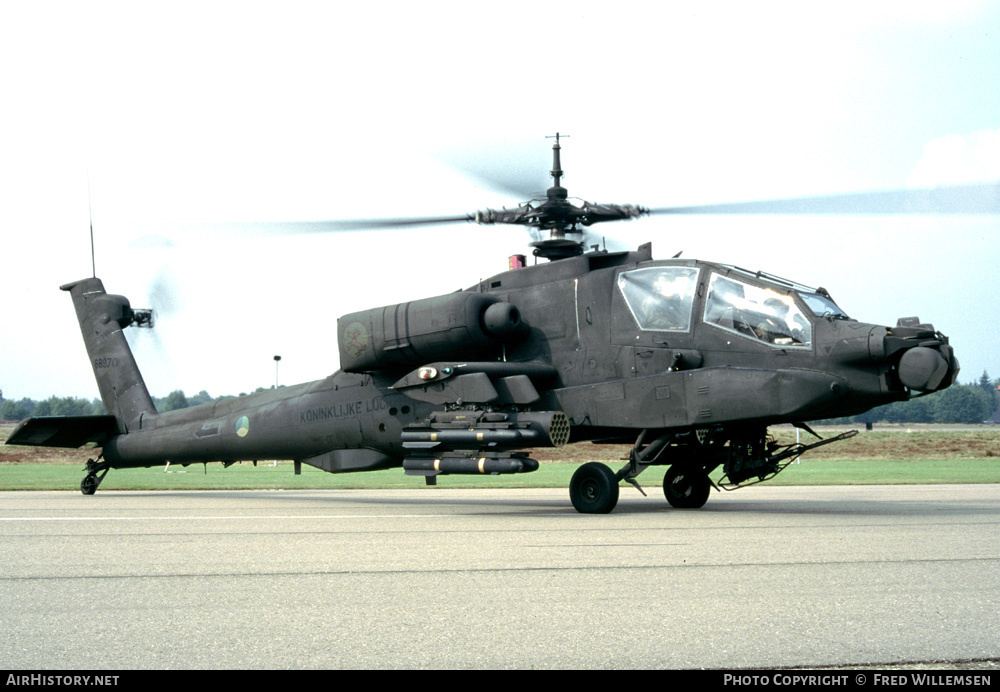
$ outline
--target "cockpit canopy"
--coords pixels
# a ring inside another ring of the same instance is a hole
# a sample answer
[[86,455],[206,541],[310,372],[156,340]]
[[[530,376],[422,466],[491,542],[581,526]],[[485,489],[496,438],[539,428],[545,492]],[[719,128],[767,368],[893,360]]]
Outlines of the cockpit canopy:
[[[813,335],[813,320],[818,317],[848,319],[846,315],[822,289],[811,289],[784,281],[747,273],[729,266],[722,271],[708,267],[707,288],[701,318],[705,323],[741,336],[781,348],[811,348]],[[701,267],[689,265],[665,265],[620,272],[617,284],[639,329],[645,331],[691,332]]]
[[676,266],[646,268],[623,272],[619,275],[618,285],[640,329],[648,331],[670,331],[685,332],[690,330],[692,309],[699,271],[697,267]]
[[812,325],[799,306],[791,292],[782,292],[742,281],[732,275],[727,277],[713,272],[710,278],[704,316],[705,323],[771,344],[783,347],[810,347],[812,338]]
[[829,296],[816,292],[799,291],[799,294],[810,310],[818,317],[830,317],[844,319],[848,319],[848,317],[834,301]]

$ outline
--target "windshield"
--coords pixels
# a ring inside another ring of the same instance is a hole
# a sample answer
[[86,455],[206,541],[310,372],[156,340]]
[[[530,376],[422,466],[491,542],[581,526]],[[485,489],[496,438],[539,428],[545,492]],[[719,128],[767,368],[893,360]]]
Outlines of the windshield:
[[693,267],[671,267],[667,266],[634,270],[620,273],[617,285],[640,329],[651,331],[689,331],[698,270]]
[[811,324],[794,299],[792,294],[787,294],[736,279],[713,273],[710,282],[704,317],[705,322],[740,335],[780,347],[808,347],[811,343]]
[[831,316],[837,318],[848,319],[848,316],[829,298],[821,294],[815,293],[798,292],[800,296],[806,304],[809,309],[818,317]]

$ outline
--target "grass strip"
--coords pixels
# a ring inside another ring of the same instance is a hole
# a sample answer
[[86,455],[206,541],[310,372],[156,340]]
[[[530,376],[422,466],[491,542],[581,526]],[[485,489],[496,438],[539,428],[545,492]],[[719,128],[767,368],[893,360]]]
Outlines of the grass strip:
[[[225,468],[220,464],[160,467],[147,469],[112,469],[100,487],[104,490],[337,489],[390,489],[423,487],[424,479],[408,475],[399,469],[361,473],[331,474],[303,465],[302,475],[294,475],[292,462],[262,462],[255,467],[248,462]],[[778,485],[842,485],[988,483],[1000,483],[1000,457],[978,458],[896,460],[888,459],[802,459],[768,482]],[[0,490],[78,490],[84,472],[81,464],[54,463],[38,464],[0,464]],[[533,473],[499,476],[438,476],[438,487],[505,487],[524,488],[567,487],[579,463],[548,462]],[[654,467],[638,478],[643,487],[655,487],[661,485],[665,467]],[[624,464],[619,462],[607,462],[615,471]]]

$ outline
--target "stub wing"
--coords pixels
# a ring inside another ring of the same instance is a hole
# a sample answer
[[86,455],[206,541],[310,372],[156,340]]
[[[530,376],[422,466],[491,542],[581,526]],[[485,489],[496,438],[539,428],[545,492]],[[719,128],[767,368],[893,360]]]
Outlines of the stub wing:
[[5,444],[32,446],[41,446],[67,448],[78,448],[90,443],[102,446],[119,432],[116,418],[111,415],[94,415],[92,416],[60,416],[28,418],[20,423],[7,440]]
[[436,405],[463,403],[509,405],[531,405],[539,400],[557,374],[556,369],[547,364],[535,362],[467,362],[463,363],[435,362],[417,369],[395,383],[392,388],[415,400],[422,401]]

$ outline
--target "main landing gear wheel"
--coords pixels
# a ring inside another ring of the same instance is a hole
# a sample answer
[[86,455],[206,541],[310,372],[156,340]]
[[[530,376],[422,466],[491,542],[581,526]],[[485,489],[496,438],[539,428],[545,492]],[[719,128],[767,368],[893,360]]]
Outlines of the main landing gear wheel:
[[606,465],[596,462],[590,462],[580,467],[573,475],[569,486],[571,500],[575,508],[582,513],[596,513],[601,514],[611,512],[615,507],[619,498],[619,486],[615,473]]
[[700,469],[681,464],[675,464],[670,466],[664,477],[663,484],[664,494],[669,504],[675,508],[694,509],[702,507],[707,501],[712,487],[707,474]]

